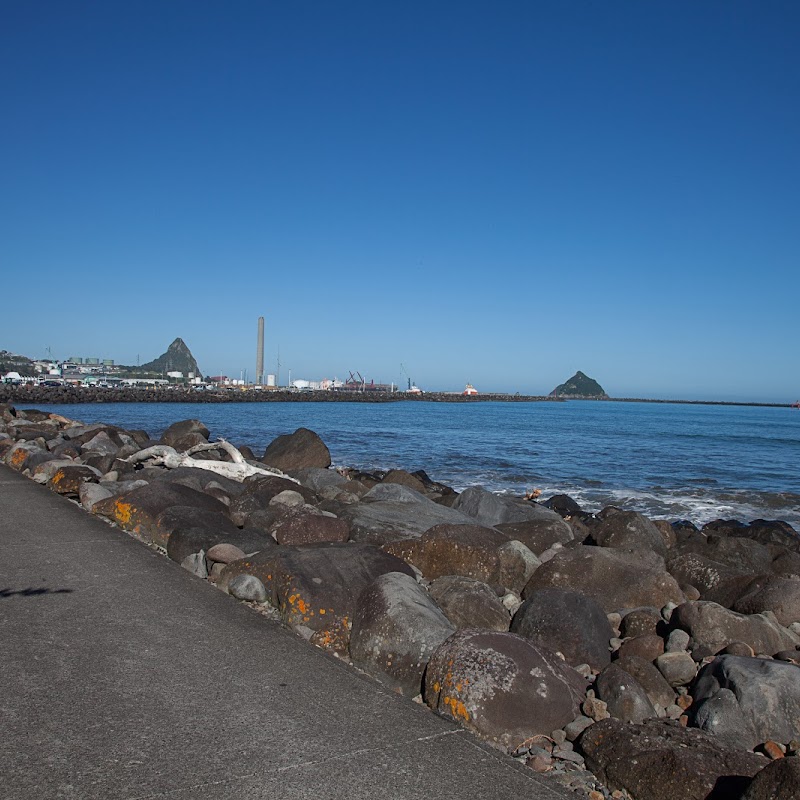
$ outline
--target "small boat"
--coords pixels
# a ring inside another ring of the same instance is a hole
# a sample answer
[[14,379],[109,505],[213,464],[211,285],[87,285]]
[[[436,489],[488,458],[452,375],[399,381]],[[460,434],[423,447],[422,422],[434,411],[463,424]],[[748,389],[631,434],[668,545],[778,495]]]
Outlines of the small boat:
[[472,384],[467,383],[465,389],[462,394],[466,396],[478,395],[478,392]]

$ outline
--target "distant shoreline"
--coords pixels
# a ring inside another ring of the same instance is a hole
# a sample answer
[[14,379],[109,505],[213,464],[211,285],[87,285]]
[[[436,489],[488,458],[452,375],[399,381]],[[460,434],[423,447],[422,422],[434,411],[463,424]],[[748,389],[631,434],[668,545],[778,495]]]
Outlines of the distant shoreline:
[[698,400],[631,398],[591,398],[540,396],[500,393],[487,393],[468,396],[457,393],[431,392],[417,395],[404,392],[366,391],[362,392],[265,390],[230,390],[202,391],[181,388],[161,389],[105,389],[85,387],[53,387],[18,385],[0,385],[0,402],[53,404],[136,403],[176,403],[307,402],[356,402],[379,403],[407,401],[465,403],[488,402],[611,402],[744,407],[792,408],[792,403],[780,403]]

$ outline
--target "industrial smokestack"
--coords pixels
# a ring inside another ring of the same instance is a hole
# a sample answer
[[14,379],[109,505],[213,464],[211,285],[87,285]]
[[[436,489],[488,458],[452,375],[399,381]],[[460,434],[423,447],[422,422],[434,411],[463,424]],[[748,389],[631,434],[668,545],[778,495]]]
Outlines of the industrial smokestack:
[[263,385],[264,363],[264,318],[262,315],[258,320],[257,350],[256,359],[256,381],[259,385]]

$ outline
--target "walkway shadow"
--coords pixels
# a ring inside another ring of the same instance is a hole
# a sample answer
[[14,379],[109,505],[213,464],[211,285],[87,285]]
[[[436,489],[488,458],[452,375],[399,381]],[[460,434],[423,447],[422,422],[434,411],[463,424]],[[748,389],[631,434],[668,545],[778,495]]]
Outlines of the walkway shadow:
[[16,596],[25,597],[33,597],[51,594],[64,594],[71,593],[75,590],[69,589],[54,589],[44,587],[40,588],[11,589],[9,588],[0,589],[0,599]]

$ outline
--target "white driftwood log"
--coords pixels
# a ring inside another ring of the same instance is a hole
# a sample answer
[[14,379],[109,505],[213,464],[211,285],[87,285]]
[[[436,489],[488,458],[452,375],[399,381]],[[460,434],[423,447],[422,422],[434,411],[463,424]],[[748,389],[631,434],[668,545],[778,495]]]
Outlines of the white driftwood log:
[[[277,476],[298,484],[299,482],[280,471],[266,466],[256,467],[246,461],[238,449],[223,439],[214,442],[199,444],[182,453],[167,445],[154,445],[138,452],[123,460],[132,464],[148,461],[153,465],[162,465],[172,469],[180,467],[187,467],[203,469],[240,482],[249,477],[257,475]],[[233,463],[194,459],[191,454],[214,449],[223,450],[231,457]]]

